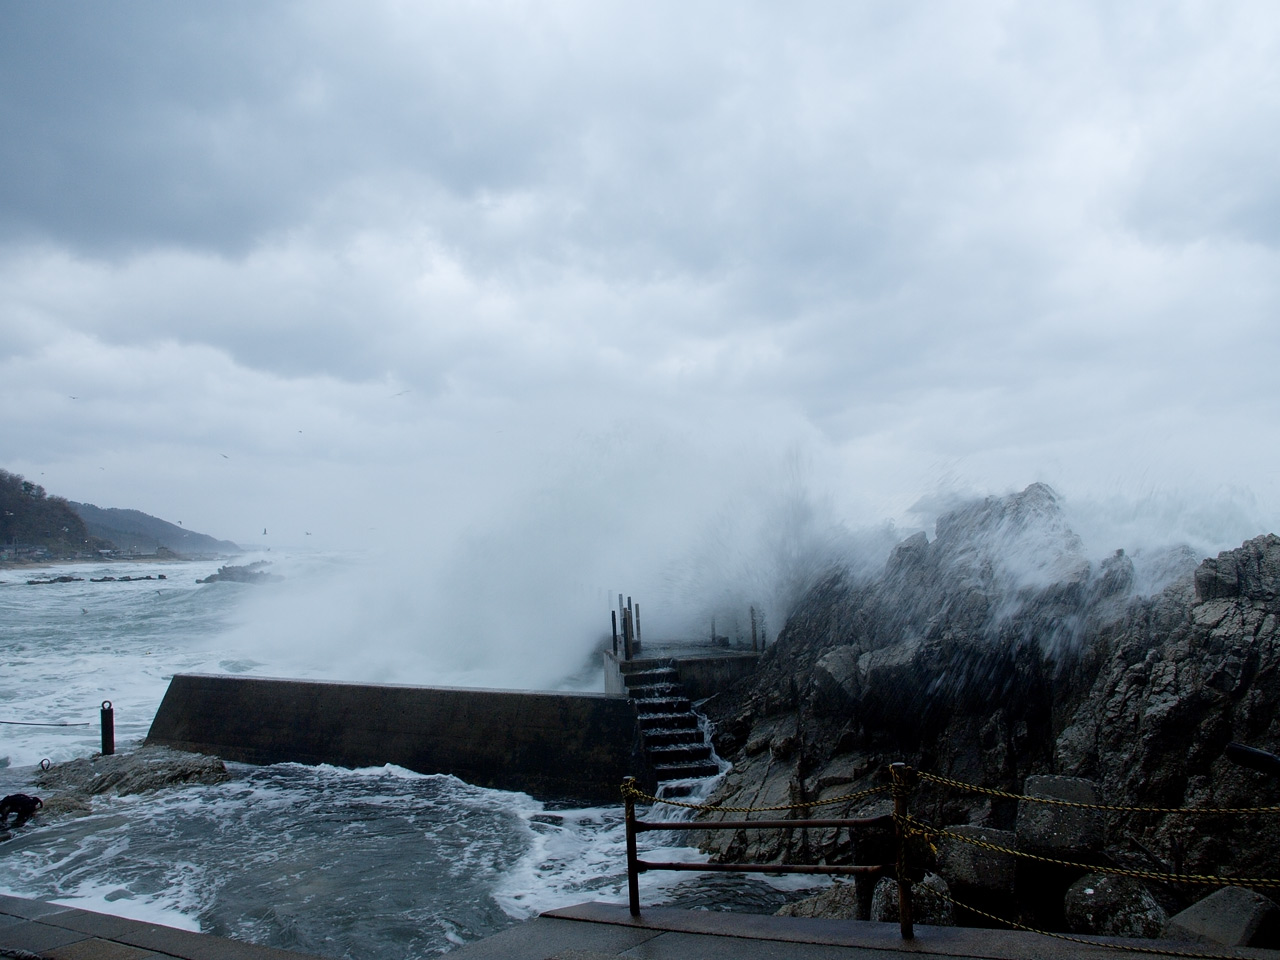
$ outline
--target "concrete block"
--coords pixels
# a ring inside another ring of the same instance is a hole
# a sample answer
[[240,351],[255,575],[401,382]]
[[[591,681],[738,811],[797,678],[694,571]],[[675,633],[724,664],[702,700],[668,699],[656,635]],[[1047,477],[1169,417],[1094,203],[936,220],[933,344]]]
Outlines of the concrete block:
[[1280,905],[1249,889],[1226,886],[1170,918],[1160,936],[1166,938],[1239,947],[1274,948],[1280,946]]
[[[1105,837],[1105,822],[1102,812],[1070,806],[1063,806],[1023,799],[1018,804],[1016,835],[1019,849],[1048,856],[1060,856],[1095,851],[1101,848]],[[1030,776],[1025,779],[1023,793],[1028,797],[1040,797],[1092,805],[1101,804],[1096,785],[1091,781],[1080,778],[1057,776]]]
[[[943,836],[937,843],[938,871],[957,892],[959,898],[964,893],[975,891],[1007,899],[1014,896],[1016,857],[1012,854],[1004,854],[961,840]],[[947,832],[1002,848],[1013,850],[1018,847],[1015,832],[971,825],[957,825],[946,828]]]

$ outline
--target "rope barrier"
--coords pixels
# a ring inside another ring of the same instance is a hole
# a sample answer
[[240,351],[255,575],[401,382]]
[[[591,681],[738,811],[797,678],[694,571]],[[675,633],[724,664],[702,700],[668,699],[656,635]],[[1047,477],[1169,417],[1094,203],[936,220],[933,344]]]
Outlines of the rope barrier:
[[647,802],[651,804],[662,804],[701,811],[736,813],[773,812],[800,809],[829,805],[842,802],[854,802],[870,796],[890,791],[891,787],[887,785],[872,788],[861,792],[823,800],[817,800],[805,803],[771,806],[749,807],[726,806],[715,804],[701,804],[667,799],[649,795],[631,786],[629,782],[624,782],[621,789],[624,797]]
[[60,727],[87,726],[91,725],[91,722],[26,722],[20,721],[0,720],[0,724],[9,725],[18,725],[48,727]]
[[1132,878],[1206,885],[1232,885],[1280,888],[1280,880],[1264,878],[1230,877],[1212,875],[1178,874],[1081,863],[1051,858],[997,845],[979,839],[932,827],[913,818],[906,818],[903,822],[904,829],[911,835],[924,837],[930,842],[936,838],[952,839],[992,851],[1039,862],[1084,869],[1090,872],[1124,876]]
[[1280,806],[1232,808],[1182,807],[1145,807],[1091,804],[1048,797],[1038,797],[974,785],[919,771],[918,776],[922,780],[982,795],[1068,807],[1110,812],[1167,814],[1228,815],[1244,815],[1264,813],[1280,814]]
[[1187,951],[1176,949],[1166,949],[1116,942],[1120,938],[1107,942],[1040,929],[972,907],[931,886],[920,884],[914,888],[946,901],[957,907],[982,917],[1020,930],[1087,946],[1162,956],[1171,956],[1204,960],[1238,960],[1239,954],[1233,954]]
[[[636,801],[667,805],[704,812],[743,813],[789,811],[841,803],[851,803],[892,790],[894,798],[893,820],[898,838],[898,862],[892,867],[899,879],[900,922],[904,941],[912,939],[911,892],[912,884],[907,862],[907,839],[921,836],[936,852],[935,839],[951,839],[1004,855],[1087,871],[1149,881],[1221,886],[1229,885],[1280,890],[1280,879],[1173,873],[1067,861],[1002,846],[934,827],[910,815],[906,803],[920,783],[932,783],[981,795],[1080,809],[1122,813],[1225,815],[1280,814],[1280,806],[1216,808],[1204,807],[1181,808],[1149,807],[1086,803],[1049,797],[1036,797],[989,788],[914,770],[899,763],[889,767],[892,783],[829,799],[769,806],[727,806],[665,799],[641,792],[630,777],[622,786],[628,831],[628,862],[629,894],[632,916],[640,916],[636,877],[640,869],[677,869],[668,865],[639,864],[635,847],[636,824],[634,809]],[[1090,946],[1128,950],[1132,952],[1207,960],[1225,960],[1226,954],[1181,951],[1102,942],[1037,929],[969,907],[934,889],[920,887],[974,914],[1030,932]],[[715,822],[706,823],[707,830],[717,829]],[[745,865],[756,870],[764,865]],[[778,820],[772,826],[787,825]],[[638,824],[646,830],[654,826]]]

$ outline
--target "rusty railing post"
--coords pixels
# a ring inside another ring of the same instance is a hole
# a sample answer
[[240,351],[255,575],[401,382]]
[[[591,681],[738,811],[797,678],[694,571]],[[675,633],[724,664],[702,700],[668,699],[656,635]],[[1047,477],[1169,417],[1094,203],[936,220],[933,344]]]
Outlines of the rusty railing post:
[[897,762],[890,765],[894,811],[895,832],[898,846],[896,869],[899,897],[900,930],[902,939],[911,940],[914,936],[913,930],[911,882],[907,862],[907,844],[908,840],[907,821],[909,814],[908,800],[916,782],[915,771],[905,763]]
[[638,884],[638,875],[639,871],[637,850],[635,804],[634,798],[636,786],[636,779],[628,776],[623,783],[626,837],[629,907],[631,916],[640,917],[640,910]]
[[617,615],[616,611],[611,611],[612,633],[612,648],[615,658],[618,653],[618,632]]

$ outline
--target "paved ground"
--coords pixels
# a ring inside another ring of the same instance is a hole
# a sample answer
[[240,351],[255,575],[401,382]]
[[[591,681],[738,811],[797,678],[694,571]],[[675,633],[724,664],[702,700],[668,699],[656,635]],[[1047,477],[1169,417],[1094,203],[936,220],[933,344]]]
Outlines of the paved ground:
[[[957,960],[1114,960],[1121,957],[1154,959],[1188,957],[1188,945],[1145,941],[1111,941],[1144,947],[1142,954],[1107,946],[1092,947],[1028,933],[917,926],[915,940],[904,943],[896,925],[770,917],[649,907],[638,920],[630,917],[624,905],[590,903],[554,911],[447,954],[448,960],[755,960],[889,960],[932,955]],[[309,960],[306,955],[36,901],[0,896],[0,958],[41,958],[57,960]],[[1225,950],[1217,956],[1280,960],[1280,951]]]

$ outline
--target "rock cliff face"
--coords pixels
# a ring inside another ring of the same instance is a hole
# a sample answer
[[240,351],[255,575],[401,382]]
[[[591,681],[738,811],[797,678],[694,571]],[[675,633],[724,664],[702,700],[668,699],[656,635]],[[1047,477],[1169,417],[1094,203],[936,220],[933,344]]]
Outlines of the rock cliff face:
[[[1102,803],[1151,807],[1256,806],[1280,802],[1280,781],[1233,765],[1222,754],[1232,739],[1273,751],[1280,746],[1280,538],[1267,534],[1200,564],[1183,552],[1142,559],[1141,570],[1121,551],[1098,565],[1086,559],[1050,488],[1037,484],[1016,495],[969,504],[939,520],[932,543],[921,533],[897,545],[880,576],[866,581],[836,570],[806,597],[752,677],[703,705],[715,726],[717,751],[735,765],[713,799],[732,805],[772,805],[829,799],[876,785],[883,766],[898,759],[927,772],[1019,794],[1029,775],[1081,776],[1096,783]],[[1230,876],[1275,876],[1280,845],[1280,818],[1124,814],[1107,819],[1098,861]],[[704,848],[723,858],[775,861],[875,862],[884,838],[853,842],[845,833],[796,831],[787,835],[708,833],[700,838]],[[1013,831],[1017,802],[932,789],[922,790],[915,807],[934,823]],[[886,812],[887,799],[822,806],[822,817]],[[1169,584],[1153,594],[1142,588],[1157,574]],[[1171,910],[1183,895],[1165,891]]]

